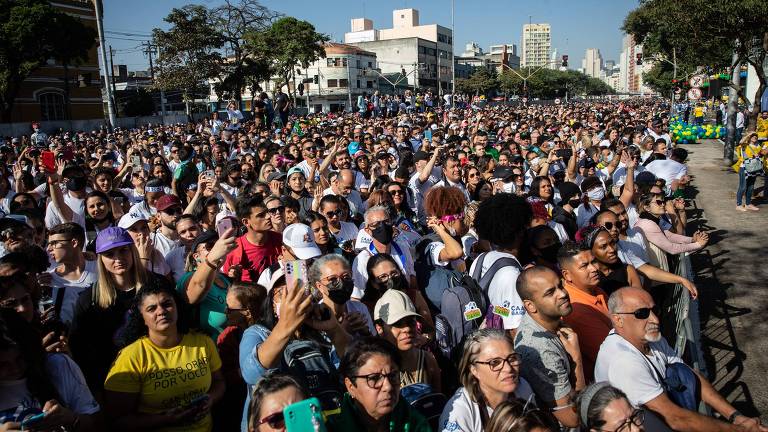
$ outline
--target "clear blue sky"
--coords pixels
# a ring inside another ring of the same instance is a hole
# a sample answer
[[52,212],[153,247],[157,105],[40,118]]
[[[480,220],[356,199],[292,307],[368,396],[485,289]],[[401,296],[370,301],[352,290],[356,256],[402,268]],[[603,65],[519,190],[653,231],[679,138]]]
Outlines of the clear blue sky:
[[[533,23],[546,22],[552,25],[552,42],[559,54],[568,54],[570,68],[579,68],[586,48],[599,48],[605,60],[619,60],[623,35],[620,28],[626,14],[638,5],[638,0],[455,0],[455,30],[454,45],[457,53],[461,53],[467,41],[475,41],[486,51],[491,44],[504,43],[517,43],[519,52],[522,25],[528,22],[530,15]],[[343,41],[344,33],[350,31],[350,19],[364,16],[373,20],[375,28],[390,28],[392,24],[392,10],[407,7],[419,9],[421,24],[437,23],[450,28],[450,0],[262,0],[263,5],[279,12],[312,22],[318,30],[331,36],[332,41]],[[105,18],[105,31],[148,35],[154,27],[167,27],[163,19],[173,7],[180,7],[189,3],[197,3],[212,7],[222,3],[216,0],[182,1],[177,0],[113,0],[104,2]],[[108,42],[115,50],[115,64],[127,64],[129,70],[148,70],[148,59],[136,47],[149,37],[107,33]]]

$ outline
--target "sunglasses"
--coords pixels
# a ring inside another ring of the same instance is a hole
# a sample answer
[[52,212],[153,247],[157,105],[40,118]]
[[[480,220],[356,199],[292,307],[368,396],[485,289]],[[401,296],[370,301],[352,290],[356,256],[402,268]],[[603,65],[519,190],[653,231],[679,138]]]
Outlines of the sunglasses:
[[183,214],[183,210],[179,207],[173,207],[163,210],[161,212],[171,215]]
[[343,213],[343,211],[339,209],[340,210],[330,211],[326,213],[325,212],[325,216],[329,218],[333,218],[341,216]]
[[651,311],[658,317],[660,317],[661,313],[659,306],[654,306],[653,308],[643,307],[645,308],[640,308],[632,312],[616,312],[616,314],[622,314],[633,315],[637,319],[644,320],[649,318]]
[[387,191],[392,195],[404,195],[404,191],[403,191],[399,189],[396,189],[394,190]]
[[603,227],[607,230],[612,230],[614,227],[618,229],[619,227],[618,223],[610,222],[604,222]]
[[281,429],[285,427],[285,422],[284,415],[282,411],[278,411],[263,418],[259,421],[259,425],[268,424],[270,428],[275,429]]
[[282,205],[280,206],[266,210],[271,214],[278,214],[284,212],[285,208],[286,207]]

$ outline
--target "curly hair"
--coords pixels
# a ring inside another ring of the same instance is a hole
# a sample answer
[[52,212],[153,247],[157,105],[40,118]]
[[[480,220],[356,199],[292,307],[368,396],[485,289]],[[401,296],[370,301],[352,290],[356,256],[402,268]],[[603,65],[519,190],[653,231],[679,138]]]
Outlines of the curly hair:
[[424,201],[424,209],[428,215],[440,218],[446,215],[454,215],[462,213],[467,203],[467,200],[463,192],[457,188],[445,186],[443,187],[434,187],[429,190]]
[[531,206],[521,197],[506,193],[495,194],[480,204],[474,222],[476,231],[480,239],[487,240],[494,244],[504,248],[513,247],[522,239],[533,217]]

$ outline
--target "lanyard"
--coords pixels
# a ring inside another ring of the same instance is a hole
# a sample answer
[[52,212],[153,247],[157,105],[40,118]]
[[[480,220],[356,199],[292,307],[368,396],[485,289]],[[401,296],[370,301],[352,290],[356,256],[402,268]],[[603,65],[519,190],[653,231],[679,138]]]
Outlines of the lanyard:
[[[405,257],[401,249],[394,240],[390,244],[394,252],[394,256],[398,259],[401,265],[403,270],[405,271],[406,263]],[[372,255],[376,255],[379,253],[376,249],[374,245],[373,240],[369,245],[368,249]]]

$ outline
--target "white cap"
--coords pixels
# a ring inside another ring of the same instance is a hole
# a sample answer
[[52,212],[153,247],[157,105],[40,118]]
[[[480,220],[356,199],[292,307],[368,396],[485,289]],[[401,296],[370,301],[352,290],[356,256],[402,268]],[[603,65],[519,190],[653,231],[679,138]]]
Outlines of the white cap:
[[423,318],[417,312],[415,306],[404,292],[394,289],[389,289],[382,295],[376,303],[374,309],[374,320],[380,320],[389,325],[393,325],[398,321],[404,318],[412,316],[419,318]]
[[430,127],[433,131],[438,129],[438,128],[437,124],[432,124]]
[[283,244],[291,249],[294,255],[299,259],[305,260],[320,256],[322,253],[315,242],[311,228],[305,224],[295,223],[286,227],[283,232]]
[[136,222],[143,221],[147,221],[147,218],[143,214],[136,212],[131,212],[122,216],[118,223],[118,227],[125,229],[130,229]]
[[609,140],[605,139],[599,143],[599,147],[609,147],[611,146],[611,142]]

